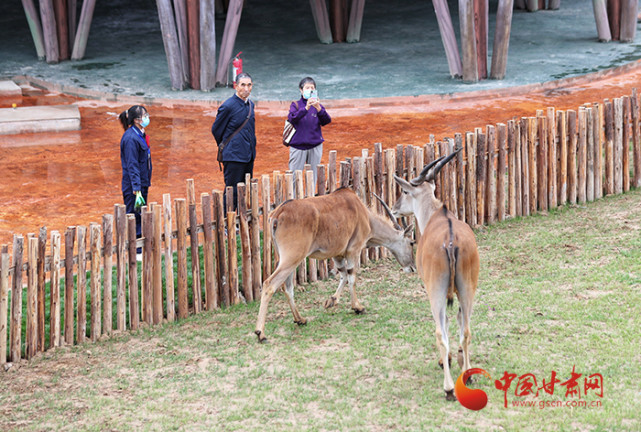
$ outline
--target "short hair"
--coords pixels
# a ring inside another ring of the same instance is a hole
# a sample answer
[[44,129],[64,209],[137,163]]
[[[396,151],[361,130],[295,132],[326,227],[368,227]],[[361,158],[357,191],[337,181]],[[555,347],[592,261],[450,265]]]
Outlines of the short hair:
[[299,88],[302,90],[306,84],[310,83],[314,85],[315,88],[316,86],[316,84],[313,78],[308,76],[302,79],[299,84]]
[[238,84],[242,78],[249,78],[252,82],[253,84],[253,80],[252,78],[249,74],[245,72],[240,72],[236,77],[235,83]]

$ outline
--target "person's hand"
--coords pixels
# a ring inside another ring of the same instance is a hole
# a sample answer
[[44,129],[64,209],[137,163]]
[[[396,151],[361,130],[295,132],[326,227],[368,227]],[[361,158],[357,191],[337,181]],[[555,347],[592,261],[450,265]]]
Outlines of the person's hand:
[[309,100],[308,98],[305,109],[308,110],[309,110],[309,108],[313,105],[313,101],[314,101],[311,97]]
[[321,107],[320,102],[318,98],[313,98],[312,101],[311,105],[318,111],[322,110],[321,109]]
[[137,196],[136,197],[134,208],[137,211],[139,211],[141,207],[145,205],[145,201],[141,193],[141,191],[136,191],[133,193]]

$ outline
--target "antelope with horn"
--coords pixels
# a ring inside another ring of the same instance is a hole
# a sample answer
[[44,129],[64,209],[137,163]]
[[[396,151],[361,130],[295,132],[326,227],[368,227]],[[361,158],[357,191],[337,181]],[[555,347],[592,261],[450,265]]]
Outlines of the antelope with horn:
[[363,313],[365,309],[359,302],[354,289],[355,271],[363,247],[384,246],[390,250],[406,272],[414,271],[413,245],[409,237],[411,227],[404,230],[396,223],[389,207],[385,208],[395,225],[367,208],[351,189],[341,188],[328,195],[288,201],[282,204],[270,214],[270,222],[275,248],[279,256],[279,262],[274,272],[265,280],[262,290],[261,302],[255,332],[260,342],[266,342],[265,323],[269,301],[273,295],[284,283],[285,287],[284,291],[294,317],[294,322],[300,325],[306,324],[307,320],[301,316],[294,301],[293,270],[307,257],[318,259],[333,259],[340,274],[340,280],[337,291],[325,303],[325,307],[329,308],[338,304],[341,293],[347,282],[351,295],[351,308],[358,314]]
[[471,228],[464,222],[459,220],[435,196],[435,178],[444,165],[448,163],[461,149],[461,147],[451,154],[440,158],[425,166],[419,176],[408,182],[395,175],[395,179],[403,191],[393,208],[394,215],[398,217],[414,214],[420,235],[417,246],[416,259],[417,269],[427,291],[436,328],[435,332],[436,340],[444,373],[444,388],[447,400],[456,400],[454,393],[454,383],[451,377],[449,359],[451,358],[448,334],[448,320],[446,306],[452,306],[455,293],[459,302],[458,318],[460,343],[458,361],[463,373],[470,368],[469,350],[471,334],[470,329],[470,321],[475,293],[478,285],[479,257],[475,236]]

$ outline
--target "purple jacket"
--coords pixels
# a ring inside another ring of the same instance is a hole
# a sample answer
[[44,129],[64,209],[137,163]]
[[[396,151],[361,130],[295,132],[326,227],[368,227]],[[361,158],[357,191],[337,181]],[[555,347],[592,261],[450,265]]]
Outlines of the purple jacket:
[[301,99],[292,103],[288,115],[289,122],[296,128],[296,132],[291,140],[290,146],[300,150],[308,150],[322,144],[324,140],[321,131],[321,126],[328,125],[331,121],[331,117],[321,104],[321,110],[317,111],[313,106],[306,110],[307,100],[301,97]]

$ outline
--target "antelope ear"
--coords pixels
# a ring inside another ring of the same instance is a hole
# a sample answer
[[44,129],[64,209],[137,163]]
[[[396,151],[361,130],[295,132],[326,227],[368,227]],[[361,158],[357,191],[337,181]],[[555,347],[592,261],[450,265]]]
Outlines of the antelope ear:
[[413,188],[413,186],[408,182],[400,177],[399,177],[396,175],[394,175],[394,177],[395,181],[399,184],[402,189],[407,192],[411,191]]
[[404,232],[404,236],[407,237],[411,237],[411,236],[414,226],[413,222],[412,224],[405,228]]

